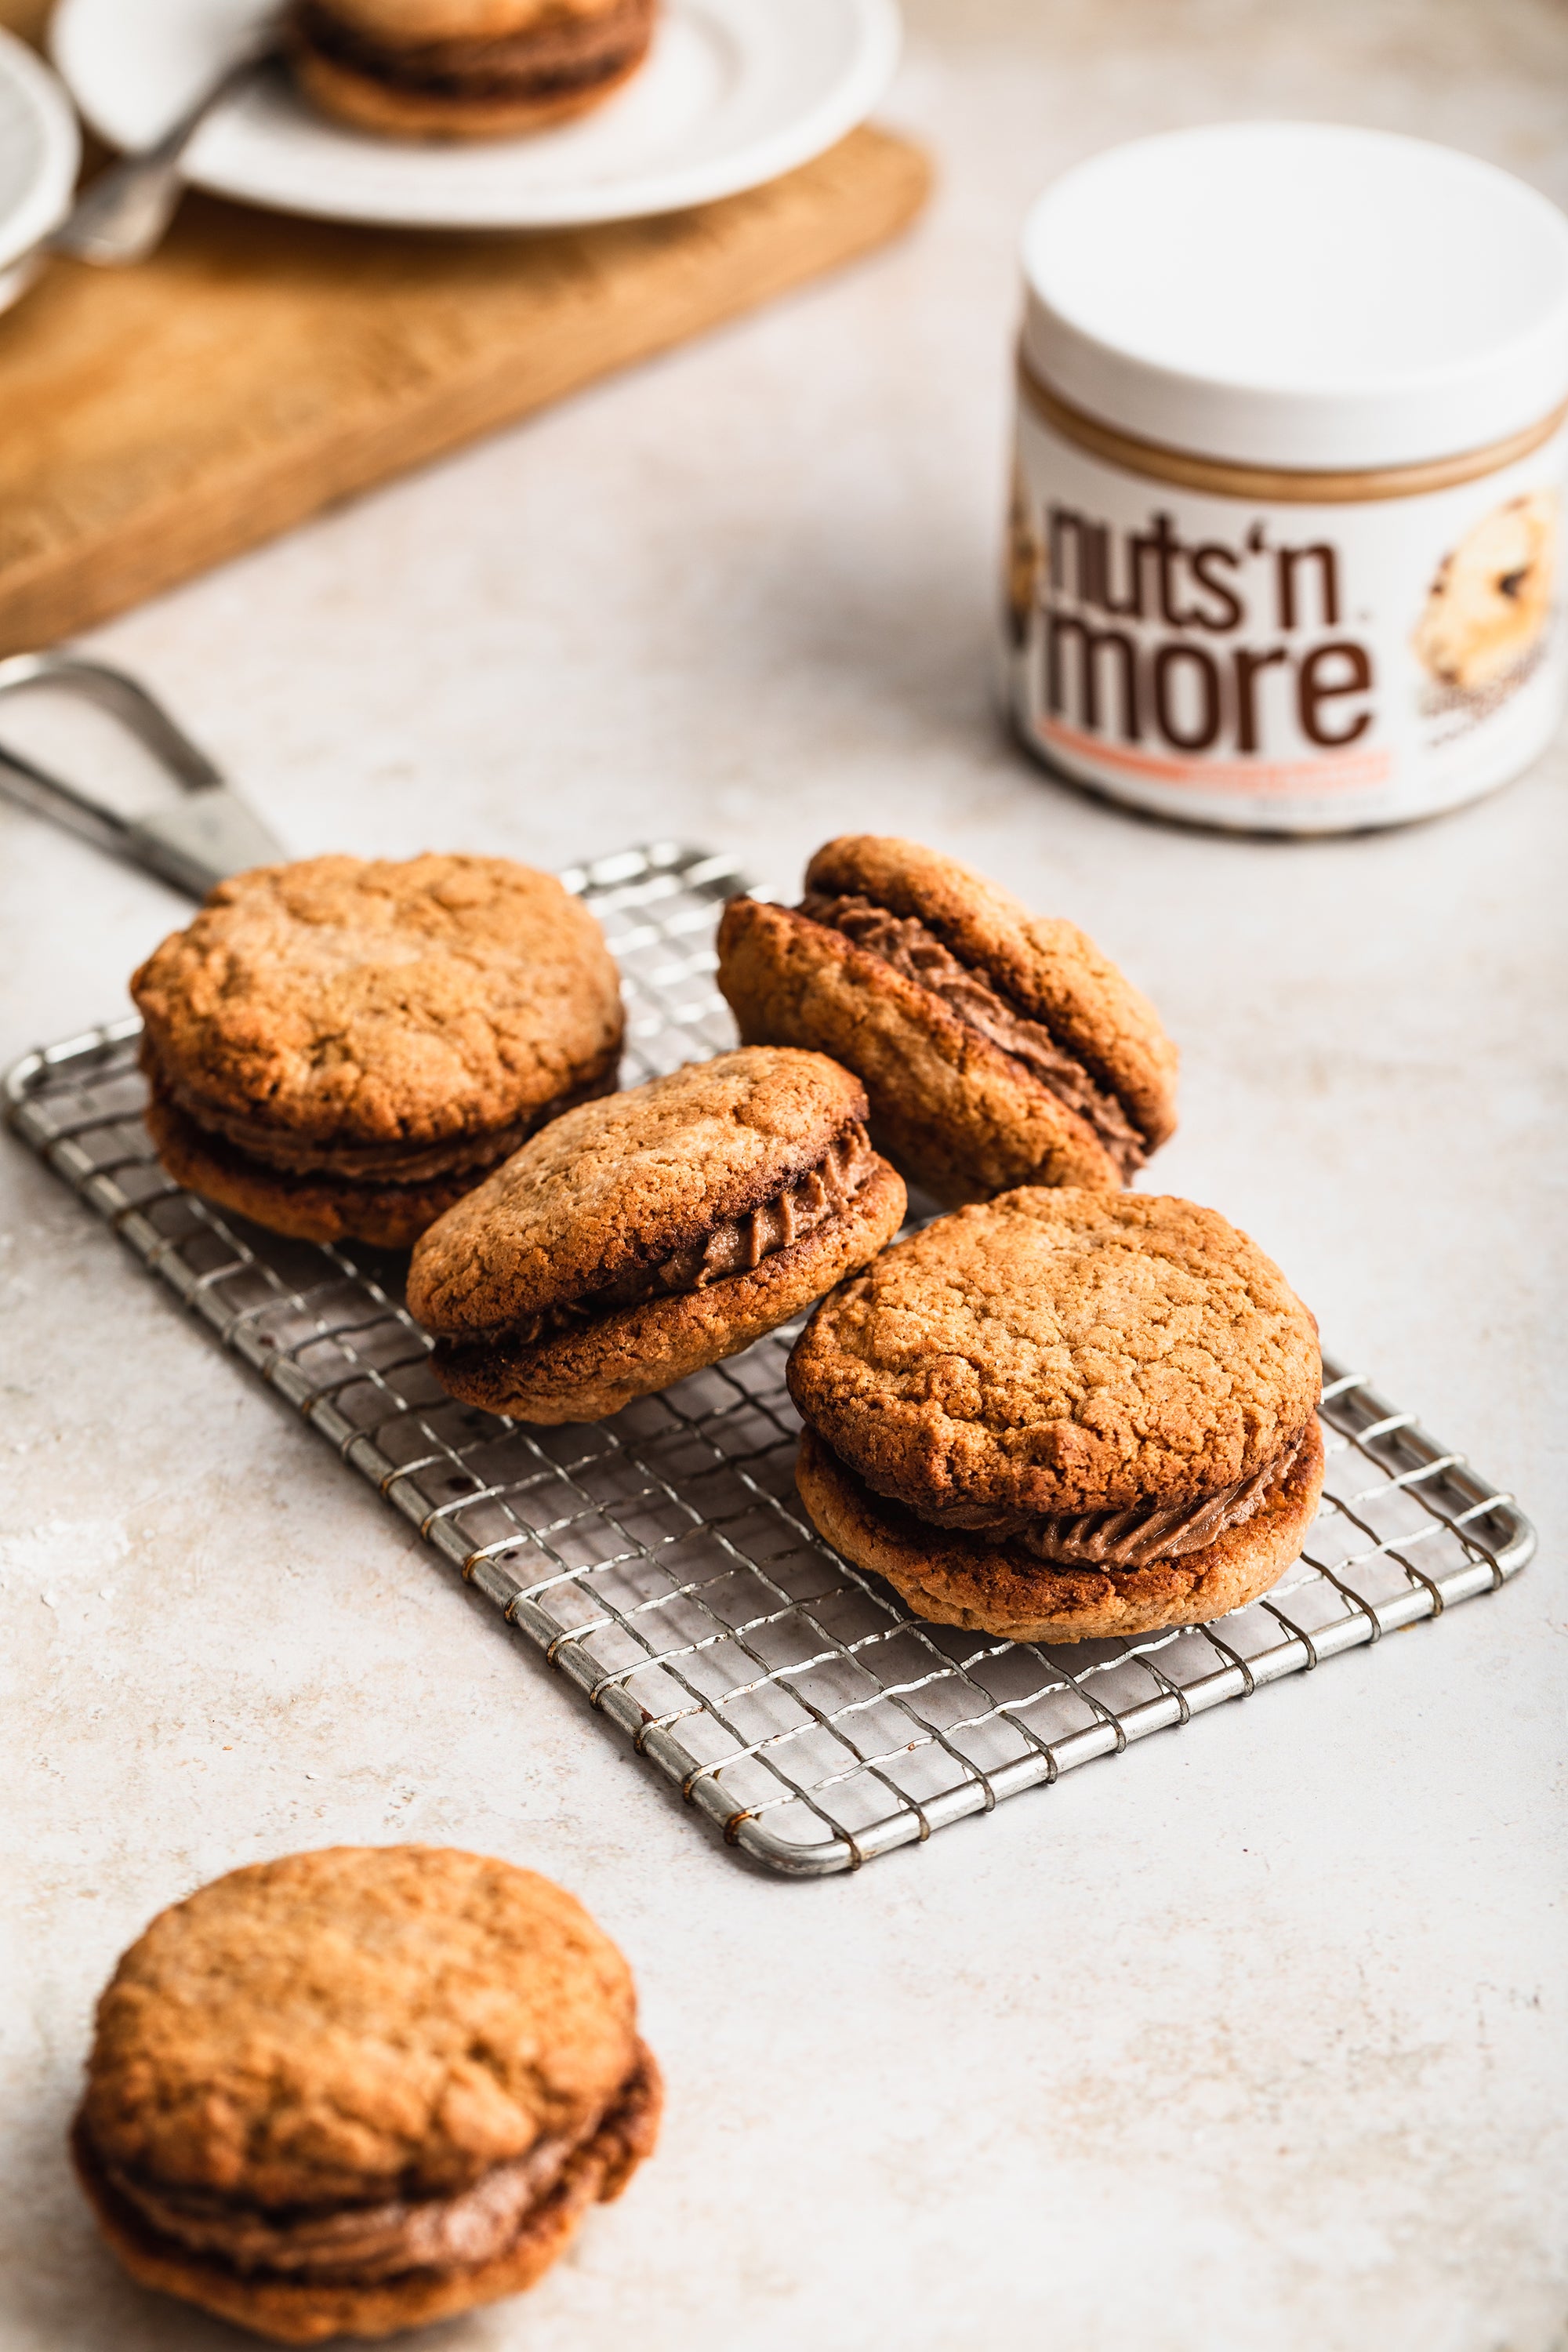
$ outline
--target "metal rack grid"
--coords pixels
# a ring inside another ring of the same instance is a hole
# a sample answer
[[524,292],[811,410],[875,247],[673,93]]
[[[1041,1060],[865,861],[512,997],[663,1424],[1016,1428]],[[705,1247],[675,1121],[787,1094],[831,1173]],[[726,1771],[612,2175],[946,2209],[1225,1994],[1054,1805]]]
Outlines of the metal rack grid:
[[[918,1621],[880,1581],[850,1569],[815,1537],[793,1493],[795,1418],[783,1376],[795,1326],[601,1424],[538,1430],[458,1405],[430,1377],[426,1338],[403,1309],[398,1258],[285,1241],[205,1204],[163,1175],[142,1126],[134,1019],[27,1055],[7,1076],[9,1118],[19,1134],[216,1334],[393,1505],[740,1849],[779,1872],[815,1876],[850,1868],[1100,1756],[1500,1585],[1531,1558],[1535,1535],[1513,1503],[1356,1376],[1324,1363],[1328,1483],[1310,1549],[1266,1599],[1206,1627],[1062,1648],[1013,1643]],[[668,1069],[733,1042],[729,1015],[712,983],[715,909],[742,881],[726,859],[660,844],[598,861],[563,877],[599,914],[623,971],[628,1008],[628,1080]]]

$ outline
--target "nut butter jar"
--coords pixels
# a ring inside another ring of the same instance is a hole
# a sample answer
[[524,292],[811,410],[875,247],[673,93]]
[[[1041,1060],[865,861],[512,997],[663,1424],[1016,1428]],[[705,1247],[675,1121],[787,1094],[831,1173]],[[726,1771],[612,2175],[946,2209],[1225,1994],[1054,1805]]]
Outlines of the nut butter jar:
[[1405,137],[1331,125],[1258,122],[1179,131],[1114,149],[1069,172],[1037,203],[1025,227],[1026,307],[1005,597],[1005,655],[1011,716],[1026,746],[1068,776],[1140,807],[1207,824],[1285,833],[1334,832],[1412,820],[1460,804],[1511,779],[1544,748],[1561,715],[1568,658],[1561,541],[1568,439],[1568,220],[1542,195],[1482,161]]

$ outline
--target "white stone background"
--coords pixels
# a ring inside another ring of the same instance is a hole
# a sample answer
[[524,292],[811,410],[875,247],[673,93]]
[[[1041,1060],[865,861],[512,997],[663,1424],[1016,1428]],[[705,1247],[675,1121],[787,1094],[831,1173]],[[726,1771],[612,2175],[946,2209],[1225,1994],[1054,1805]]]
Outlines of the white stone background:
[[[1268,111],[1384,123],[1476,149],[1568,200],[1568,14],[1552,0],[914,0],[907,65],[885,115],[930,139],[942,179],[924,226],[888,255],[343,510],[99,632],[93,645],[146,674],[299,851],[475,846],[552,864],[658,834],[721,845],[783,882],[820,837],[847,825],[900,830],[950,847],[1089,928],[1155,997],[1185,1050],[1184,1127],[1152,1181],[1222,1207],[1279,1255],[1337,1348],[1521,1496],[1543,1526],[1542,1557],[1510,1589],[831,1883],[784,1884],[748,1873],[283,1410],[216,1354],[50,1177],[1,1144],[6,1935],[0,2256],[5,2352],[216,2352],[231,2332],[132,2288],[95,2243],[61,2147],[100,1981],[152,1912],[228,1866],[305,1845],[418,1837],[490,1850],[560,1876],[632,1955],[671,2095],[660,2155],[532,2295],[431,2333],[445,2352],[942,2348],[1010,2337],[1069,2352],[1546,2352],[1567,2343],[1568,2075],[1562,1899],[1563,760],[1438,824],[1311,845],[1219,838],[1131,821],[1034,772],[999,735],[986,688],[1019,216],[1039,184],[1103,143],[1164,126]],[[118,1013],[130,967],[183,913],[160,886],[0,806],[0,1046],[9,1053]]]

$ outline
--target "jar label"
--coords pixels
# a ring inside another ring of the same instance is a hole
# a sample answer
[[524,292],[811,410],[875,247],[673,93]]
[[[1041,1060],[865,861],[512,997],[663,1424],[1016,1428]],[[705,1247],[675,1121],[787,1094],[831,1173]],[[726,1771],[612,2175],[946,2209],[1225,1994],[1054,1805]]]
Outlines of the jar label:
[[1514,775],[1543,749],[1557,723],[1568,656],[1559,546],[1568,426],[1510,465],[1446,488],[1356,502],[1265,503],[1138,476],[1069,440],[1026,402],[1020,405],[1004,612],[1013,715],[1026,741],[1063,772],[1139,805],[1202,823],[1289,832],[1347,829],[1400,821],[1461,803]]

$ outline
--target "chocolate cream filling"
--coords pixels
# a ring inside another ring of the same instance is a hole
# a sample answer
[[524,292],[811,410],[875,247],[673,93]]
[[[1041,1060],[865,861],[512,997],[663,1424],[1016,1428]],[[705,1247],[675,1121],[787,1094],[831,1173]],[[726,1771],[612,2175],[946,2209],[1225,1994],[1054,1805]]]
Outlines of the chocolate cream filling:
[[1145,1162],[1145,1140],[1114,1097],[1097,1085],[1082,1064],[1057,1043],[1042,1022],[1023,1015],[1008,1003],[987,975],[965,965],[918,919],[902,919],[864,897],[808,894],[795,910],[809,919],[839,933],[931,992],[969,1026],[1017,1062],[1090,1128],[1125,1181]]
[[647,44],[653,19],[653,0],[628,0],[592,16],[546,18],[533,28],[501,37],[402,45],[386,44],[340,18],[318,0],[298,0],[292,20],[296,37],[319,55],[344,69],[397,89],[457,100],[545,99],[585,89],[620,75]]
[[370,2285],[415,2270],[448,2271],[479,2268],[502,2256],[557,2185],[574,2154],[604,2133],[620,2133],[636,2143],[651,2089],[641,2060],[608,2111],[574,2137],[542,2137],[525,2156],[493,2166],[468,2188],[450,2196],[422,2199],[392,2198],[366,2206],[268,2210],[219,2197],[155,2186],[108,2162],[94,2149],[94,2158],[108,2182],[152,2230],[191,2252],[246,2276],[259,2273],[316,2284]]
[[502,1334],[509,1343],[524,1345],[582,1327],[614,1309],[700,1291],[731,1276],[752,1271],[767,1258],[823,1230],[846,1213],[878,1162],[863,1124],[856,1120],[846,1127],[810,1170],[748,1212],[716,1221],[705,1234],[683,1249],[650,1265],[642,1265],[581,1297],[550,1306],[535,1315],[509,1324]]
[[141,1063],[157,1092],[196,1127],[266,1169],[288,1175],[335,1177],[345,1181],[386,1183],[416,1183],[496,1165],[543,1125],[574,1105],[615,1090],[615,1068],[587,1085],[571,1090],[501,1127],[426,1142],[348,1143],[301,1136],[264,1120],[219,1108],[188,1088],[161,1060],[150,1037],[144,1034]]
[[1272,1456],[1247,1476],[1199,1498],[1175,1505],[1141,1504],[1126,1509],[1074,1514],[1037,1515],[958,1504],[917,1511],[914,1515],[935,1527],[974,1532],[1017,1545],[1048,1565],[1134,1571],[1204,1549],[1229,1529],[1249,1520],[1262,1507],[1271,1488],[1285,1479],[1306,1434],[1300,1430]]

